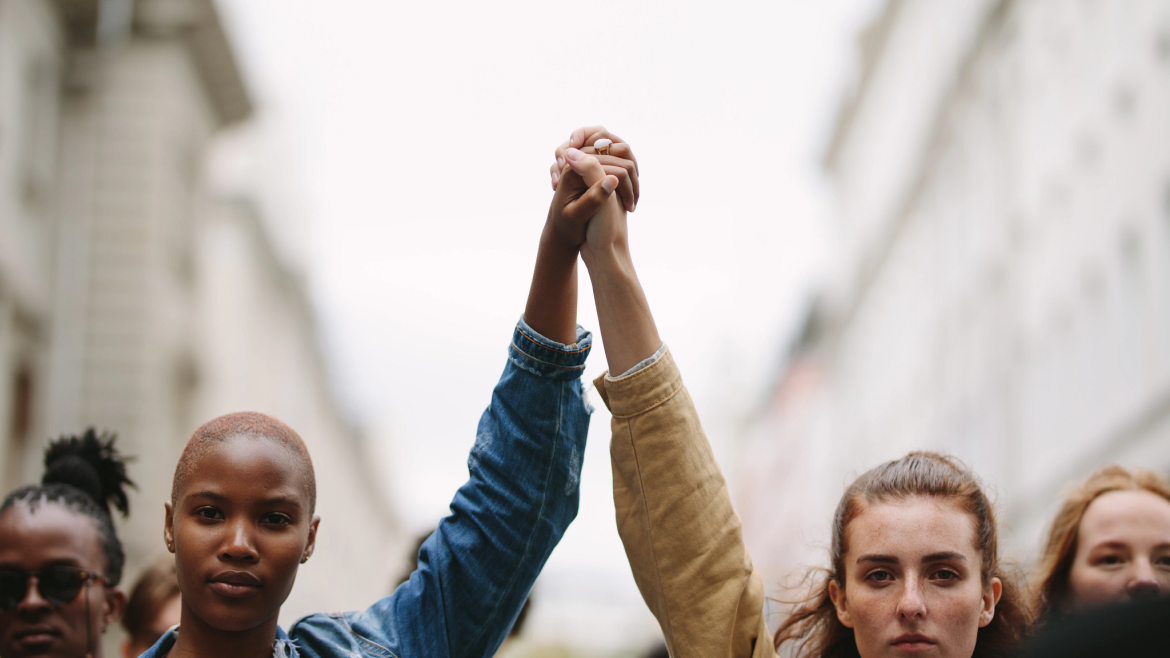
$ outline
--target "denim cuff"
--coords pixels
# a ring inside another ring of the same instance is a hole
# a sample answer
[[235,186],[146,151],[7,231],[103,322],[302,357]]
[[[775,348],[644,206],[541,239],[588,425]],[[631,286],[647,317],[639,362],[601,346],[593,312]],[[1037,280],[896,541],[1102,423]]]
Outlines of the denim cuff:
[[593,335],[578,324],[576,342],[568,346],[549,339],[534,331],[521,316],[514,331],[509,352],[510,361],[518,367],[539,376],[564,381],[580,378],[584,371],[586,359],[591,349]]

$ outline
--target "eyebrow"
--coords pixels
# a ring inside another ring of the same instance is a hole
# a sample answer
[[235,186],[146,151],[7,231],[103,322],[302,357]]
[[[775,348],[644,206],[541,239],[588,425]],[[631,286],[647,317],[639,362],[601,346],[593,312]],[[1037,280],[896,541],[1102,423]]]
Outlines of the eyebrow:
[[[277,496],[258,501],[261,506],[267,506],[284,504],[298,506],[302,506],[300,500],[292,496]],[[210,491],[201,491],[190,494],[190,497],[203,498],[219,502],[228,501],[227,497],[221,494]]]
[[[927,555],[922,558],[922,562],[957,561],[966,562],[966,557],[958,552],[948,551],[950,552],[940,552]],[[858,558],[857,563],[868,563],[899,564],[900,560],[897,557],[889,555],[872,554],[870,555],[864,555]]]
[[945,552],[941,552],[928,555],[923,558],[922,562],[929,562],[952,561],[966,562],[967,560],[966,556],[958,552],[952,551]]
[[277,496],[260,501],[260,505],[267,506],[284,504],[297,506],[301,506],[300,500],[295,497],[287,496]]

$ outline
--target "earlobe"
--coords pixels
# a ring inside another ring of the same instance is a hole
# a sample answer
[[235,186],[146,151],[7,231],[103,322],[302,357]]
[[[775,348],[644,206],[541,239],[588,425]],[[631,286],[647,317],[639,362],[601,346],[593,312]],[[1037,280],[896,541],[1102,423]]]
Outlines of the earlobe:
[[986,627],[994,619],[995,607],[998,603],[1002,594],[1002,581],[998,578],[992,578],[988,588],[986,588],[983,597],[983,605],[979,622],[979,627]]
[[853,628],[852,620],[846,604],[846,598],[844,589],[840,587],[836,579],[829,580],[829,592],[830,598],[836,610],[839,621],[847,628]]

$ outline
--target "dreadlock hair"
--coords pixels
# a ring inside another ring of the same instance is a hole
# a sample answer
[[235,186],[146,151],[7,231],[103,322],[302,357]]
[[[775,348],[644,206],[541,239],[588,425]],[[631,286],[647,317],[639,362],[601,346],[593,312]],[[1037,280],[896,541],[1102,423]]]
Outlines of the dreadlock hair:
[[130,459],[120,455],[114,445],[115,435],[111,433],[97,433],[89,427],[82,436],[63,435],[50,443],[44,455],[45,472],[39,485],[30,485],[19,488],[9,494],[0,505],[0,514],[18,502],[26,504],[34,512],[41,503],[54,503],[91,519],[96,525],[107,564],[104,576],[112,587],[120,581],[125,559],[123,547],[116,534],[110,511],[111,504],[126,517],[129,509],[126,486],[135,486],[126,473],[126,462]]
[[973,658],[986,658],[1005,655],[1021,640],[1031,625],[1031,613],[1015,578],[1008,574],[999,562],[997,525],[993,507],[976,476],[956,458],[932,452],[910,452],[900,459],[884,463],[859,476],[843,493],[833,519],[829,569],[816,569],[811,575],[815,580],[809,597],[799,603],[779,627],[773,638],[775,648],[779,650],[782,644],[791,643],[792,654],[806,658],[859,658],[853,630],[841,623],[830,595],[830,581],[845,590],[844,560],[848,550],[847,526],[871,505],[922,496],[948,501],[973,518],[975,547],[981,552],[980,576],[985,587],[995,578],[1002,582],[1002,593],[991,622],[979,630]]

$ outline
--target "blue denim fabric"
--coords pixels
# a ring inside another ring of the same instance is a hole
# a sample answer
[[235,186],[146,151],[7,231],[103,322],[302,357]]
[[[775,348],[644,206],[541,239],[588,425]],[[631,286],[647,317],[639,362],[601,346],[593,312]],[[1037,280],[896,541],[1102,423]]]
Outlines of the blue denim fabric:
[[[589,420],[580,379],[591,344],[591,334],[578,326],[577,344],[565,346],[538,335],[521,318],[513,334],[507,364],[479,424],[477,438],[468,461],[470,480],[457,491],[447,516],[420,549],[417,571],[391,594],[363,611],[311,615],[296,622],[288,634],[278,628],[274,657],[327,658],[370,656],[405,658],[485,658],[493,656],[505,638],[545,562],[578,511],[579,479]],[[172,628],[142,658],[164,657],[173,645],[177,635]]]

